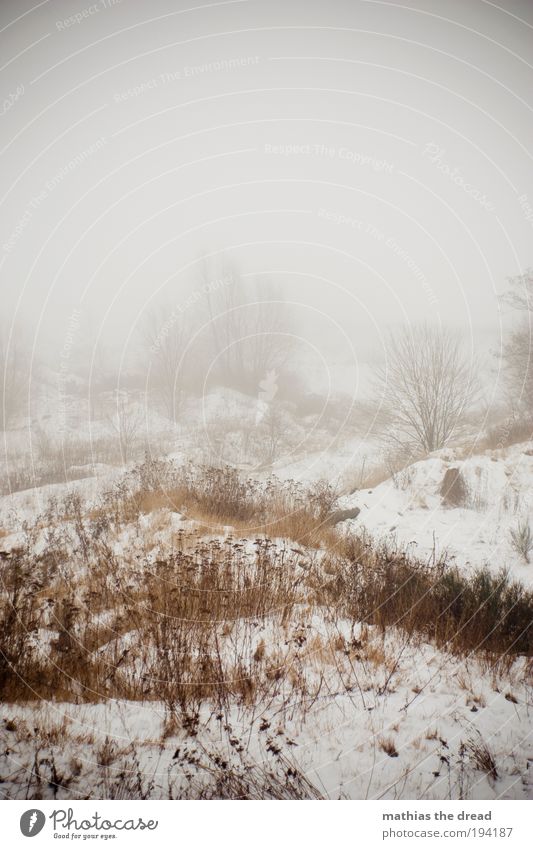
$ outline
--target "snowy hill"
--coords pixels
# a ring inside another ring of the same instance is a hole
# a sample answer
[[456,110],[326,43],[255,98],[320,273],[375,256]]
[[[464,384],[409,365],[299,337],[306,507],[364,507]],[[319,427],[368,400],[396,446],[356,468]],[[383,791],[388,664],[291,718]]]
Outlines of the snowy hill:
[[[486,564],[497,572],[502,567],[507,568],[525,584],[533,581],[533,568],[513,548],[509,533],[522,521],[533,518],[533,443],[527,442],[499,450],[489,450],[481,454],[459,459],[457,451],[447,450],[412,465],[370,490],[363,490],[343,499],[343,506],[360,506],[361,513],[354,526],[363,526],[376,538],[388,538],[424,558],[437,557],[446,551],[462,568],[474,567]],[[447,470],[457,470],[462,478],[463,492],[455,506],[440,493]]]

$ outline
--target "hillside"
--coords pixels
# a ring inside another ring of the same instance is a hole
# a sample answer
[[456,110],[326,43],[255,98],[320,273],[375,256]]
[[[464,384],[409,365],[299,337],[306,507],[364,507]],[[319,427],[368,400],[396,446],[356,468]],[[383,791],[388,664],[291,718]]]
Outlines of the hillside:
[[[490,450],[461,459],[459,451],[447,450],[409,466],[372,489],[360,491],[342,500],[343,506],[358,506],[362,509],[356,525],[365,527],[376,539],[387,539],[423,558],[439,557],[444,554],[465,570],[486,564],[495,573],[503,567],[524,583],[530,584],[533,579],[533,568],[512,546],[510,532],[523,521],[533,516],[533,441],[497,450]],[[452,469],[460,474],[461,484],[447,494],[442,492],[445,476]]]
[[[229,468],[183,466],[167,461],[147,461],[127,473],[46,487],[31,506],[28,492],[2,499],[3,630],[1,636],[2,789],[9,798],[165,798],[532,798],[533,751],[530,744],[532,595],[496,568],[511,565],[514,574],[527,577],[527,567],[511,559],[498,563],[491,537],[475,546],[466,532],[463,552],[454,530],[467,520],[473,533],[498,518],[501,529],[517,515],[504,503],[513,486],[519,501],[527,495],[528,446],[517,446],[493,458],[488,454],[466,460],[429,458],[375,488],[344,499],[361,505],[361,519],[332,528],[326,521],[336,497],[326,486],[244,478]],[[477,506],[443,507],[437,490],[448,466],[460,467],[473,492],[499,496],[491,521]],[[445,539],[456,546],[449,562],[442,554]],[[440,556],[429,558],[434,530]],[[410,535],[423,527],[416,550]],[[24,527],[12,509],[25,510]],[[487,560],[489,572],[473,569]],[[472,489],[481,478],[486,488]]]

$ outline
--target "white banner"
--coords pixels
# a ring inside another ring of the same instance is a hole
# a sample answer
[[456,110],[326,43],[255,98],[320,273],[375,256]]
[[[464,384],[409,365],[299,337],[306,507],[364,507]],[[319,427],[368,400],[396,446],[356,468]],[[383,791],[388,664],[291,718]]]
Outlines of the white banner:
[[527,802],[513,801],[486,802],[368,801],[333,802],[299,801],[276,802],[112,801],[33,802],[5,801],[2,810],[2,844],[6,847],[33,845],[29,841],[35,838],[35,848],[67,844],[145,847],[215,847],[219,849],[267,849],[295,846],[316,849],[337,845],[363,847],[426,846],[480,846],[525,847],[531,844],[531,807]]

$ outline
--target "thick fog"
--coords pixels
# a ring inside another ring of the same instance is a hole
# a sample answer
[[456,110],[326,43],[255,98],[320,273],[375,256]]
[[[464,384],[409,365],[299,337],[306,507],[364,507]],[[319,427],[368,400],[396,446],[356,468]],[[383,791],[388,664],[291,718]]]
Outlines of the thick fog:
[[[142,390],[168,421],[178,420],[185,396],[207,397],[214,386],[236,388],[255,397],[274,391],[292,400],[309,395],[376,400],[373,368],[386,360],[388,333],[423,324],[459,334],[465,357],[481,374],[485,408],[509,395],[498,355],[516,322],[516,311],[500,296],[530,264],[533,205],[531,74],[532,6],[527,2],[381,2],[290,2],[242,0],[204,4],[103,0],[93,3],[44,1],[1,3],[2,157],[1,244],[2,336],[5,405],[23,394],[34,426],[43,398],[58,409],[76,384],[90,408],[99,393],[118,388]],[[22,362],[32,381],[20,379]]]

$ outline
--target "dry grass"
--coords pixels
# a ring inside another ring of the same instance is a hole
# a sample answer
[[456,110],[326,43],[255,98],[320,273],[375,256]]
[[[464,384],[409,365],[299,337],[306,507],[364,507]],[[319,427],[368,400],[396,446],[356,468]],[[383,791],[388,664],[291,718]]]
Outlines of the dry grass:
[[[305,600],[299,557],[285,547],[278,547],[266,538],[249,545],[237,539],[204,540],[192,533],[178,535],[178,548],[164,559],[137,565],[130,563],[121,569],[102,551],[101,540],[86,529],[87,547],[78,554],[91,568],[72,580],[68,591],[63,586],[60,571],[52,579],[43,562],[37,562],[23,550],[9,557],[4,568],[4,593],[0,600],[2,618],[0,630],[0,693],[3,700],[50,699],[94,701],[110,697],[133,699],[163,699],[172,711],[179,704],[185,713],[205,699],[252,701],[261,687],[271,687],[266,668],[258,675],[258,662],[267,659],[264,644],[246,660],[240,647],[252,644],[257,620],[285,624],[291,620],[293,608]],[[47,645],[40,645],[39,628],[50,634]],[[122,639],[127,635],[135,634],[133,647]]]
[[270,764],[259,764],[248,758],[242,753],[238,759],[228,759],[227,752],[221,753],[203,750],[194,765],[198,771],[198,775],[189,785],[185,794],[181,793],[179,798],[241,800],[273,800],[322,799],[322,795],[299,769],[282,753],[278,753]]
[[524,560],[526,563],[530,563],[530,554],[533,549],[533,532],[528,518],[518,522],[516,528],[511,528],[509,531],[510,540],[513,548]]
[[[121,466],[123,462],[118,441],[107,437],[100,437],[91,439],[71,438],[56,441],[40,432],[32,435],[31,452],[20,457],[9,452],[9,462],[6,466],[4,473],[0,478],[0,496],[50,484],[67,482],[85,478],[94,474],[94,466],[98,463]],[[142,455],[142,449],[139,449],[139,459]]]
[[380,738],[379,743],[379,748],[391,758],[395,758],[399,756],[396,746],[392,738]]
[[478,737],[469,739],[465,745],[466,750],[477,769],[482,771],[495,780],[499,777],[494,757],[487,745],[480,735]]
[[410,634],[417,634],[443,648],[461,654],[476,652],[502,657],[523,654],[529,656],[533,655],[533,592],[517,582],[511,580],[505,571],[495,575],[486,569],[479,569],[469,576],[443,561],[430,566],[384,544],[376,545],[361,535],[343,538],[333,556],[338,575],[329,583],[332,603],[337,602],[339,615],[348,615],[355,621],[367,621],[383,630],[390,626],[400,627]]
[[273,477],[264,483],[241,477],[235,468],[227,466],[189,466],[184,469],[175,469],[172,464],[161,461],[146,460],[131,476],[107,495],[100,508],[93,510],[91,517],[95,519],[107,517],[116,525],[135,520],[139,515],[165,509],[182,514],[214,532],[231,525],[242,537],[253,538],[260,535],[293,540],[299,544],[317,547],[332,541],[336,537],[329,523],[338,495],[331,486],[321,481],[306,488],[293,481],[282,482]]
[[507,419],[501,423],[493,426],[487,432],[478,450],[498,450],[518,443],[525,442],[533,438],[533,419],[517,417]]
[[[312,697],[318,678],[341,661],[352,663],[358,660],[389,675],[382,687],[390,687],[397,663],[378,641],[349,641],[342,635],[309,638],[303,625],[315,612],[332,622],[365,623],[383,634],[391,625],[457,654],[480,653],[497,663],[533,653],[533,594],[504,575],[494,576],[483,570],[467,577],[442,562],[430,566],[360,535],[342,536],[326,524],[336,497],[329,487],[318,485],[306,491],[294,484],[243,482],[234,471],[204,468],[176,472],[169,464],[145,463],[103,497],[101,504],[87,513],[79,497],[71,495],[61,504],[54,502],[27,532],[25,545],[4,559],[0,600],[0,697],[5,701],[48,699],[91,702],[109,698],[164,701],[170,729],[177,714],[194,729],[200,706],[207,701],[225,709],[232,703],[256,704],[284,691],[286,697]],[[234,533],[221,538],[193,530],[166,531],[161,506],[167,506],[172,493],[189,514],[202,515],[208,529],[232,522]],[[129,539],[142,542],[119,556],[114,550],[115,540],[127,530]],[[260,622],[279,635],[275,641],[256,636]],[[45,551],[36,556],[35,544],[46,533]],[[150,534],[162,533],[165,542],[157,548]],[[150,531],[145,516],[155,510]]]

